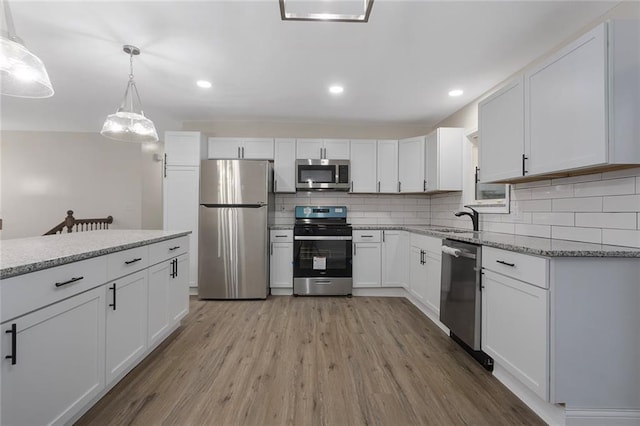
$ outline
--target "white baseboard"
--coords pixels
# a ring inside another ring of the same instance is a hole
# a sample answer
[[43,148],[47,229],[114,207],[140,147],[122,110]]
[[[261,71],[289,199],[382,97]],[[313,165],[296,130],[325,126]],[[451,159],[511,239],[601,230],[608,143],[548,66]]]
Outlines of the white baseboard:
[[574,409],[566,408],[566,426],[599,426],[603,425],[612,426],[635,426],[640,425],[640,410],[620,410],[590,409]]
[[404,289],[405,288],[397,287],[379,288],[354,288],[352,291],[353,296],[378,297],[405,297],[408,295]]
[[197,286],[195,287],[191,286],[190,288],[189,286],[189,295],[192,296],[197,296],[198,294],[198,290]]
[[270,291],[271,291],[271,295],[278,296],[283,296],[292,295],[293,293],[293,288],[271,288]]

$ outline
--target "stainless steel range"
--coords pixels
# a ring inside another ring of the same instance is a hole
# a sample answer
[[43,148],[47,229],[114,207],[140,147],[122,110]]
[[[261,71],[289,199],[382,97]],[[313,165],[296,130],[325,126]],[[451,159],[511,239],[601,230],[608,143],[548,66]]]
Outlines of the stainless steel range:
[[297,206],[295,210],[294,243],[294,278],[293,291],[294,295],[352,295],[352,228],[347,222],[347,208],[343,206]]

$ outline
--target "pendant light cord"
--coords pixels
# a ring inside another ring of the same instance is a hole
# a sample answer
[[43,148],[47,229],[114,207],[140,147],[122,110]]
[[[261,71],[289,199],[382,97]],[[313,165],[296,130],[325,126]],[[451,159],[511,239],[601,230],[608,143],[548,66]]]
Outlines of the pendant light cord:
[[4,12],[4,17],[6,24],[6,30],[7,38],[13,41],[21,42],[21,40],[16,36],[14,24],[8,0],[0,0],[2,1]]

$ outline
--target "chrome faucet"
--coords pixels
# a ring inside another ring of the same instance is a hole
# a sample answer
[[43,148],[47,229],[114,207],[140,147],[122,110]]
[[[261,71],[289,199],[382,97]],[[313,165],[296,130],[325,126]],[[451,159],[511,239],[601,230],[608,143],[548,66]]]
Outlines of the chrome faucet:
[[464,215],[466,215],[470,217],[472,221],[473,227],[473,231],[479,231],[479,213],[469,205],[465,205],[464,207],[469,209],[473,212],[471,213],[470,213],[466,211],[460,211],[455,213],[455,217],[460,217]]

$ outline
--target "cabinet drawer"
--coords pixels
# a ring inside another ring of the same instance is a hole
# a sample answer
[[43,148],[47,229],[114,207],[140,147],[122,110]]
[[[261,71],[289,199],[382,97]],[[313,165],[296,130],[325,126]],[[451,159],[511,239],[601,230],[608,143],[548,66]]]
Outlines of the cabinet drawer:
[[271,231],[270,232],[270,242],[293,242],[293,230],[273,230]]
[[548,277],[548,272],[549,264],[548,259],[484,246],[482,253],[482,264],[484,269],[490,270],[519,280],[524,281],[542,288],[549,288]]
[[176,257],[188,251],[189,247],[189,237],[187,236],[180,237],[153,244],[149,246],[149,265],[154,265],[170,258]]
[[418,234],[412,233],[410,237],[411,242],[411,246],[418,247],[428,252],[441,256],[442,239],[434,237]]
[[149,265],[149,246],[145,246],[147,245],[131,249],[109,254],[107,257],[108,276],[108,280],[113,280],[148,267]]
[[3,322],[41,308],[103,284],[107,281],[107,260],[105,255],[94,258],[55,267],[2,280],[1,293],[1,308],[2,314],[0,321]]
[[381,230],[353,230],[353,242],[356,243],[368,242],[375,243],[381,243]]

